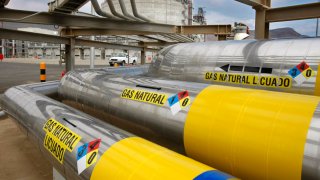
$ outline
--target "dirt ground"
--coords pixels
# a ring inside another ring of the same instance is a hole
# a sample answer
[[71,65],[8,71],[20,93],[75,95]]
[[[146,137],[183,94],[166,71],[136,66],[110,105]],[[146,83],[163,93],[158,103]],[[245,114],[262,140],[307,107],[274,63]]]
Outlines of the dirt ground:
[[[35,145],[19,128],[14,122],[15,121],[7,117],[0,117],[0,179],[7,180],[45,180],[52,179],[52,166]],[[5,90],[13,86],[30,83],[40,82],[39,77],[40,73],[39,66],[39,62],[32,62],[35,60],[20,60],[6,59],[2,62],[0,62],[0,94],[4,93]],[[60,66],[57,62],[52,63],[48,62],[46,71],[47,77],[47,81],[54,80],[58,80],[62,71],[64,70],[64,65]],[[87,68],[90,66],[85,64],[86,65],[77,65],[76,68]],[[103,67],[107,65],[101,65],[97,67]]]
[[7,180],[45,180],[52,179],[52,166],[36,147],[28,138],[19,128],[14,122],[14,121],[6,117],[0,117],[0,167],[0,179]]

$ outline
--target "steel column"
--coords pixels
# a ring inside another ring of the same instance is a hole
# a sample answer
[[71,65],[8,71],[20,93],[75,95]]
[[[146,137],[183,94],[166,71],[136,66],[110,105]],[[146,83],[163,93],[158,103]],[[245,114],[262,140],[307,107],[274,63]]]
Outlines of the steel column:
[[67,72],[74,69],[75,65],[75,38],[70,38],[70,44],[66,44],[65,47],[65,54],[66,72]]
[[141,64],[145,64],[146,54],[146,50],[144,47],[143,50],[141,52]]
[[266,9],[262,8],[256,8],[255,28],[255,38],[258,39],[267,39],[269,35],[269,24],[270,23],[266,22]]

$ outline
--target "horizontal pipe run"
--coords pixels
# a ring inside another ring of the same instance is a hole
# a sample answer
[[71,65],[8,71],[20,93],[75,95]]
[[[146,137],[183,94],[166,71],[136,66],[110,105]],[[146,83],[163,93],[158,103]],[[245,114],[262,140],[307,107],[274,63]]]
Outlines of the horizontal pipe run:
[[197,43],[186,43],[169,46],[158,52],[154,59],[153,64],[150,69],[149,76],[186,81],[223,85],[261,89],[275,91],[314,95],[320,95],[320,75],[319,71],[320,63],[320,51],[316,48],[320,46],[320,38],[304,38],[302,39],[289,39],[267,40],[260,41],[256,40],[228,41],[220,42],[221,41]]
[[[319,179],[319,159],[316,154],[310,153],[320,149],[319,140],[315,139],[320,133],[319,128],[314,128],[320,119],[320,97],[301,95],[232,87],[218,86],[142,76],[121,76],[111,75],[99,70],[80,70],[69,72],[62,80],[59,89],[59,93],[63,101],[80,109],[126,130],[140,135],[153,141],[165,141],[163,144],[174,149],[184,151],[190,157],[223,170],[244,179],[301,179]],[[166,139],[174,144],[165,144]],[[181,149],[172,146],[177,144]],[[252,171],[252,167],[256,167],[256,171]]]
[[16,120],[22,129],[26,130],[27,134],[36,144],[44,155],[49,158],[53,166],[67,179],[128,179],[148,179],[152,176],[155,179],[200,179],[204,176],[210,179],[223,179],[225,180],[235,178],[193,160],[178,154],[110,125],[52,99],[42,95],[35,91],[35,89],[42,91],[42,89],[54,89],[51,83],[41,83],[43,84],[17,86],[11,88],[6,91],[0,101],[1,106],[12,119]]

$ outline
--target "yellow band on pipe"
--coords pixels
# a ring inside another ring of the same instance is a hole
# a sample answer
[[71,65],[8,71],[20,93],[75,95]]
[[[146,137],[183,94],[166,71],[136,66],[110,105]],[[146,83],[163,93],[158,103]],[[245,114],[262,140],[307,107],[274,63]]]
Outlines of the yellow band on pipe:
[[320,101],[319,97],[292,94],[240,88],[217,86],[209,86],[202,91],[195,99],[187,116],[184,132],[184,144],[187,155],[195,159],[243,179],[257,179],[261,180],[268,179],[284,179],[297,180],[301,178],[303,155],[307,132],[316,107]]
[[100,158],[95,167],[91,176],[91,180],[123,180],[127,179],[138,180],[147,180],[151,179],[155,180],[180,179],[192,179],[200,174],[209,170],[213,170],[212,168],[190,159],[157,145],[138,137],[130,137],[120,141],[111,146]]

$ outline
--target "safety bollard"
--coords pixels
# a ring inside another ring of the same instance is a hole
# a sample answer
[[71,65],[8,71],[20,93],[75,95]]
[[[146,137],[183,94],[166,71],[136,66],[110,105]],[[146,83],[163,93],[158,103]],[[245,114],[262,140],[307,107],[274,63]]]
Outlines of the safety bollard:
[[40,65],[40,82],[46,82],[46,66],[45,62],[41,62]]

